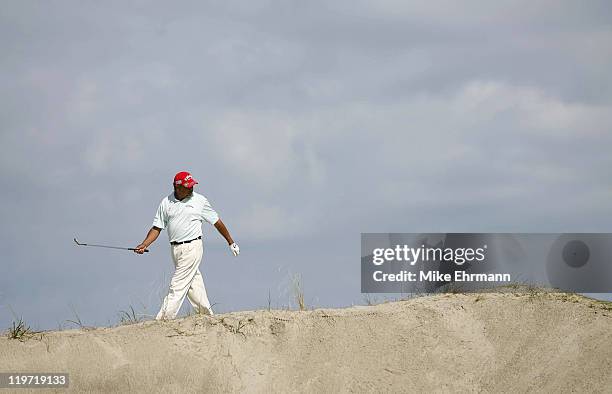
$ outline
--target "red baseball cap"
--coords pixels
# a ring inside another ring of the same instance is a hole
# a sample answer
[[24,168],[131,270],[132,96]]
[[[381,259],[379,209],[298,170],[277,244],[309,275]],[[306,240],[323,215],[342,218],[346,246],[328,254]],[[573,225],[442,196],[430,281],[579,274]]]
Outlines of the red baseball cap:
[[174,184],[177,185],[181,185],[188,188],[192,188],[195,184],[199,184],[198,183],[192,176],[189,172],[183,171],[178,173],[177,173],[174,178]]

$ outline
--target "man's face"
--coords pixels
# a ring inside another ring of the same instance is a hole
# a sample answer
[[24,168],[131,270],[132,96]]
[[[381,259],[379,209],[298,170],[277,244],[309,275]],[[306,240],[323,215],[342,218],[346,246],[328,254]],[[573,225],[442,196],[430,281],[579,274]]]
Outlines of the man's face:
[[181,200],[192,194],[193,188],[188,188],[181,185],[174,185],[174,189],[176,196],[179,200]]

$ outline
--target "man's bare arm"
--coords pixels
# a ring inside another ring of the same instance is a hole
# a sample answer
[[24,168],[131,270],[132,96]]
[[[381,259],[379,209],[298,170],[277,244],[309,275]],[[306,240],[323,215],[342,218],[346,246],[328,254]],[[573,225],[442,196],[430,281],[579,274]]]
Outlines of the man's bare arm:
[[142,243],[135,247],[134,253],[143,254],[145,249],[155,241],[158,237],[161,231],[161,229],[157,227],[153,226],[149,231],[145,239]]
[[218,219],[214,224],[214,226],[224,238],[225,238],[229,245],[233,244],[234,242],[229,232],[224,224],[221,219]]

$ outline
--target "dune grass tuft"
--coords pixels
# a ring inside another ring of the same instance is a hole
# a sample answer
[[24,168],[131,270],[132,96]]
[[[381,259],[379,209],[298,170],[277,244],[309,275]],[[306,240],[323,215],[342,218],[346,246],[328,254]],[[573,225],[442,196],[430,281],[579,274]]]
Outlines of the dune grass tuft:
[[81,319],[74,306],[70,304],[70,308],[75,316],[74,320],[67,319],[66,322],[71,323],[79,327],[80,329],[85,330],[90,330],[94,327],[89,327],[84,324]]
[[300,311],[305,311],[306,307],[301,277],[298,275],[294,275],[292,279],[293,285],[294,301],[295,299],[296,304]]
[[363,293],[363,299],[366,304],[366,305],[371,306],[375,305],[380,302],[379,301],[377,297],[372,295],[371,293]]
[[119,323],[122,325],[126,325],[135,324],[140,322],[144,320],[143,317],[137,315],[132,305],[130,305],[129,310],[125,311],[123,310],[119,312]]
[[36,333],[24,322],[23,318],[19,318],[18,321],[13,321],[12,326],[8,332],[8,339],[15,339],[23,342],[28,339]]

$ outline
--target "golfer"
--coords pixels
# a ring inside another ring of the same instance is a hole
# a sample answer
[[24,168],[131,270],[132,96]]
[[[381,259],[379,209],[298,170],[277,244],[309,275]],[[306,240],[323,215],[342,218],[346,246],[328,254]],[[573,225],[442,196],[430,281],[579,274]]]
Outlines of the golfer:
[[199,267],[203,254],[202,229],[201,225],[204,220],[213,225],[226,240],[234,256],[239,255],[239,247],[233,240],[226,227],[208,201],[204,196],[193,191],[193,186],[198,183],[189,172],[183,172],[176,173],[173,183],[174,192],[163,199],[159,205],[152,226],[143,242],[134,249],[135,253],[142,254],[158,237],[162,229],[167,228],[175,271],[170,283],[169,291],[156,318],[158,320],[175,318],[186,295],[193,308],[201,313],[213,315]]

